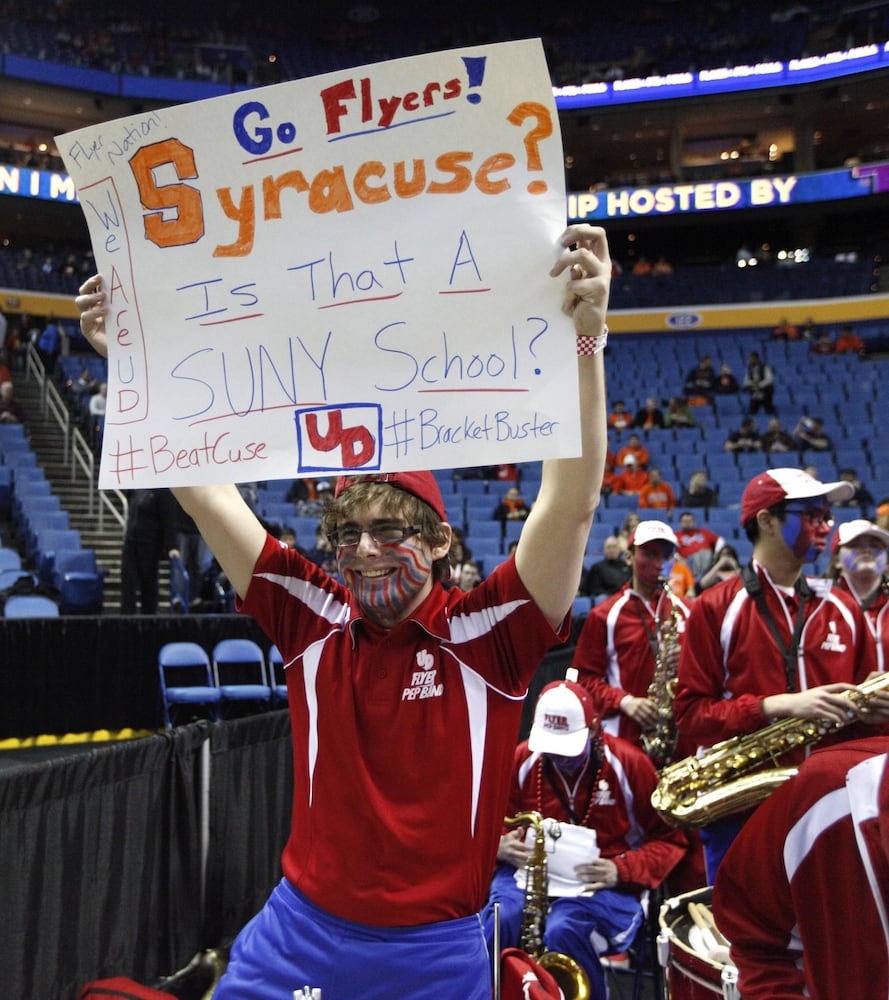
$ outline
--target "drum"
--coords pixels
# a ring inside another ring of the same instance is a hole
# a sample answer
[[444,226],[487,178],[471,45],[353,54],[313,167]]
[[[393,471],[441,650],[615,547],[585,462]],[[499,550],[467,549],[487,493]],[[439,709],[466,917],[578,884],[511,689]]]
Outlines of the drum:
[[730,1000],[740,1000],[737,985],[737,970],[730,962],[726,943],[713,922],[711,910],[712,887],[706,887],[667,900],[661,905],[659,916],[658,952],[660,964],[664,969],[671,1000],[713,1000],[714,996]]

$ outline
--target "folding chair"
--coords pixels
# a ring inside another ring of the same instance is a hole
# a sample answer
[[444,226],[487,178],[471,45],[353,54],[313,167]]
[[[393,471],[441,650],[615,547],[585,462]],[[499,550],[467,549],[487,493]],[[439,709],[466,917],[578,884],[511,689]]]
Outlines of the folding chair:
[[158,655],[158,663],[163,716],[166,729],[172,729],[172,709],[176,706],[204,707],[212,720],[217,722],[222,698],[221,692],[214,684],[208,653],[198,644],[193,642],[172,642],[162,646]]
[[261,647],[253,640],[237,638],[223,639],[214,646],[212,657],[213,680],[221,692],[223,714],[229,704],[236,703],[248,707],[252,705],[267,709],[272,699],[273,693],[267,678],[265,658]]

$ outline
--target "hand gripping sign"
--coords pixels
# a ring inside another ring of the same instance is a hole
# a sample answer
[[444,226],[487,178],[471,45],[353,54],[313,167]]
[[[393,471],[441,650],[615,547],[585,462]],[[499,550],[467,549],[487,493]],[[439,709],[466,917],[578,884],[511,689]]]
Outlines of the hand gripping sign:
[[574,338],[570,320],[560,312],[562,284],[547,276],[565,220],[562,150],[549,76],[539,40],[477,47],[403,59],[136,115],[60,136],[57,141],[78,190],[108,298],[109,386],[100,477],[101,488],[264,480],[342,472],[441,468],[572,455],[580,451]]

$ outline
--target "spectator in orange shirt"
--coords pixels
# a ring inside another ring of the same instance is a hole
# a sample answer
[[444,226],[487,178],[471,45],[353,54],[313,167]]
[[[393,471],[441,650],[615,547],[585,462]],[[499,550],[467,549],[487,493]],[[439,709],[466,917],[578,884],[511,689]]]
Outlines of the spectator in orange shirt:
[[616,400],[612,411],[608,417],[608,427],[617,430],[624,430],[632,426],[633,422],[633,416],[627,408],[624,400]]
[[846,325],[841,328],[834,346],[834,352],[838,354],[845,354],[849,353],[860,354],[864,351],[865,347],[863,340],[855,333],[852,326]]
[[502,521],[525,520],[530,512],[530,508],[527,501],[522,497],[518,486],[511,486],[507,490],[493,512],[492,519]]
[[798,340],[800,336],[798,328],[786,318],[782,318],[773,330],[772,335],[775,340],[793,341]]
[[697,593],[697,585],[691,569],[684,559],[677,553],[674,557],[668,576],[669,584],[674,594],[678,597],[688,600],[693,599]]
[[634,433],[629,435],[626,445],[619,450],[616,457],[616,464],[622,467],[625,463],[625,459],[631,455],[636,459],[636,464],[641,468],[647,468],[649,463],[649,452],[642,443],[639,434]]
[[643,486],[639,493],[639,507],[649,509],[661,509],[666,511],[668,517],[672,518],[676,503],[675,493],[669,483],[663,480],[659,469],[653,467],[648,470],[649,481],[647,485]]
[[639,467],[634,455],[629,455],[623,460],[621,471],[616,474],[614,482],[614,492],[622,494],[639,494],[641,490],[649,481],[648,473]]

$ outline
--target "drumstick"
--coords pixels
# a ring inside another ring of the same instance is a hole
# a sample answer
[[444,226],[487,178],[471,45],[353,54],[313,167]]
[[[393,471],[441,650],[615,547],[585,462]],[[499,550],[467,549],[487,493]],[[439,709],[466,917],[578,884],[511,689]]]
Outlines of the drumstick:
[[730,947],[730,943],[719,930],[711,911],[710,907],[703,903],[699,903],[698,906],[699,911],[708,924],[718,942],[726,947]]
[[688,911],[692,918],[695,924],[701,932],[703,942],[708,952],[712,952],[718,949],[719,945],[706,920],[699,910],[699,904],[692,902],[688,902]]
[[719,930],[713,917],[711,909],[705,903],[699,903],[695,904],[690,904],[695,906],[697,911],[705,922],[713,934],[717,942],[727,948],[730,947],[730,943]]

